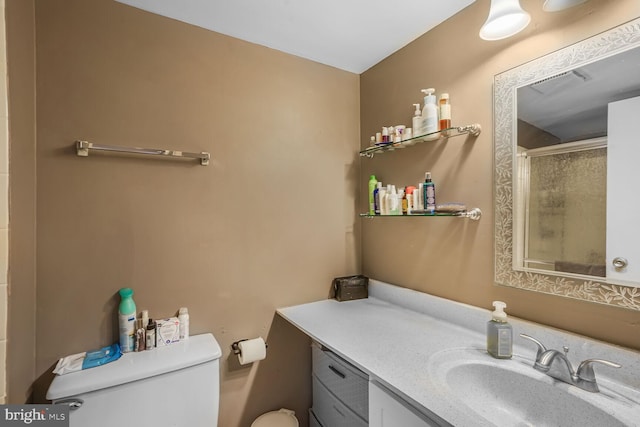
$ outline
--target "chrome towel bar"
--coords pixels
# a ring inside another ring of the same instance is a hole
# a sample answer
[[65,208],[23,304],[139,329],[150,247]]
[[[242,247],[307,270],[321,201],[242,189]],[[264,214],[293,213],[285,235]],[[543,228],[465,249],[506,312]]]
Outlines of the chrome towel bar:
[[155,155],[182,158],[200,159],[200,165],[207,166],[209,163],[210,157],[210,153],[206,152],[196,153],[171,150],[147,148],[129,147],[116,146],[99,144],[92,143],[87,141],[77,140],[76,143],[77,156],[87,157],[90,150],[118,152],[135,154],[150,155]]

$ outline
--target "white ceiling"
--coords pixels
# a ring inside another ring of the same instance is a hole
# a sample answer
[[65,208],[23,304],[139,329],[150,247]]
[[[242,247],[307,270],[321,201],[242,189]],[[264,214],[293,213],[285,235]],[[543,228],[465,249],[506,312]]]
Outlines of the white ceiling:
[[244,40],[355,73],[361,73],[474,2],[473,0],[266,0],[115,0],[138,8]]

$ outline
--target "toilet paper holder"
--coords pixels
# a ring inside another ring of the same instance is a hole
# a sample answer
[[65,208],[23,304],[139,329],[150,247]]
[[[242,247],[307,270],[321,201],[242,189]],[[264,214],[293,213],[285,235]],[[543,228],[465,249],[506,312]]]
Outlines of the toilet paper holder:
[[[248,341],[248,339],[242,339],[232,343],[231,347],[234,355],[238,355],[242,352],[241,351],[239,347],[239,343],[244,341]],[[268,348],[268,345],[265,341],[265,348]]]

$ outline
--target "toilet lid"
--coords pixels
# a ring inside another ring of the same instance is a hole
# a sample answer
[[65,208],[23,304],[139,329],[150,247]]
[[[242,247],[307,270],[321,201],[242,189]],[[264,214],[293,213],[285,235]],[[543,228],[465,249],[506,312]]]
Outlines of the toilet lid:
[[266,413],[257,418],[251,425],[251,427],[300,427],[294,411],[289,410],[283,408],[278,411],[274,411]]

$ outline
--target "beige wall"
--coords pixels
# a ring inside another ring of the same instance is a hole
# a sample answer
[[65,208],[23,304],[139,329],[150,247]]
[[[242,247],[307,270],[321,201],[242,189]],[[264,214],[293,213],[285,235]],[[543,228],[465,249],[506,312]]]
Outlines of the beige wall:
[[[34,1],[28,0],[6,0],[9,73],[11,210],[8,341],[9,402],[25,402],[37,377],[38,401],[48,384],[50,367],[59,356],[108,344],[115,340],[116,291],[123,286],[133,286],[139,309],[149,309],[153,317],[171,315],[180,306],[190,307],[192,333],[213,332],[223,347],[220,426],[245,426],[261,412],[285,405],[296,410],[304,426],[310,400],[308,339],[274,315],[274,308],[326,298],[330,278],[360,269],[360,222],[355,205],[358,190],[366,194],[367,175],[375,172],[384,182],[417,183],[427,169],[433,171],[440,201],[460,200],[484,210],[481,222],[441,218],[362,221],[363,272],[372,277],[487,308],[494,298],[506,300],[513,315],[639,349],[639,313],[523,291],[493,286],[492,115],[492,81],[495,74],[640,15],[640,4],[632,0],[593,0],[566,13],[542,14],[539,0],[524,0],[521,4],[535,15],[526,32],[501,42],[483,42],[476,36],[489,7],[489,0],[481,0],[362,75],[358,76],[136,10],[109,0]],[[481,122],[484,132],[473,142],[460,137],[447,143],[418,146],[358,163],[357,145],[384,124],[408,123],[420,89],[428,85],[451,94],[455,124]],[[212,152],[212,165],[98,154],[78,159],[71,144],[78,138],[109,144],[134,145]],[[241,368],[229,354],[231,341],[261,335],[269,339],[269,358],[257,365]],[[35,151],[35,82],[37,87],[37,157]],[[37,175],[37,237],[35,229]]]
[[[373,172],[384,183],[403,185],[414,184],[423,179],[425,171],[432,171],[439,201],[462,201],[472,207],[480,207],[484,213],[480,222],[474,222],[449,218],[373,220],[363,222],[362,249],[364,273],[374,278],[489,309],[493,299],[505,300],[512,315],[630,347],[640,349],[640,313],[632,311],[493,285],[493,215],[492,84],[494,75],[634,18],[640,15],[640,2],[632,0],[592,0],[581,6],[564,12],[543,13],[540,0],[521,0],[522,6],[532,14],[532,22],[526,30],[513,38],[491,42],[481,40],[477,34],[487,16],[490,0],[479,0],[471,6],[361,75],[361,128],[363,144],[382,125],[410,123],[413,103],[421,99],[420,88],[435,87],[438,92],[450,92],[454,124],[480,123],[484,131],[474,142],[463,137],[453,138],[447,143],[425,144],[363,161],[359,190],[365,194],[368,176]],[[360,202],[361,211],[366,209],[365,202]]]
[[[37,116],[37,306],[35,375],[42,385],[35,398],[39,401],[48,384],[50,368],[60,356],[109,344],[117,338],[115,327],[119,287],[132,286],[138,309],[148,309],[152,317],[173,315],[180,306],[189,307],[192,334],[213,332],[223,348],[220,426],[245,426],[261,412],[284,407],[295,409],[304,425],[310,397],[308,338],[275,316],[275,308],[326,298],[332,277],[357,272],[360,264],[357,245],[359,224],[355,218],[358,171],[359,115],[359,76],[157,16],[108,0],[35,1]],[[212,163],[206,168],[191,160],[186,162],[91,153],[88,158],[78,158],[72,146],[76,138],[101,143],[212,152]],[[261,335],[270,342],[267,361],[243,368],[229,354],[232,341]],[[27,372],[13,382],[21,389],[33,379]],[[14,311],[32,306],[33,300],[12,303]]]
[[36,188],[35,153],[35,57],[34,2],[30,0],[5,0],[7,48],[9,123],[10,225],[8,291],[7,368],[7,402],[12,403],[23,403],[30,400],[32,384],[35,378],[35,207]]

